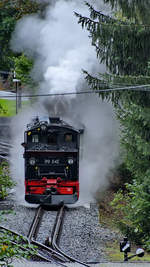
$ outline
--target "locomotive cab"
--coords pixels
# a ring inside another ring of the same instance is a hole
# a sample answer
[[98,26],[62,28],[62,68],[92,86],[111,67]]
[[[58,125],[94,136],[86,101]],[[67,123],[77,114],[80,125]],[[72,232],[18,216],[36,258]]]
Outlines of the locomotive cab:
[[25,200],[30,203],[33,203],[49,205],[58,205],[62,203],[69,204],[75,203],[79,197],[79,157],[80,137],[81,131],[74,128],[58,118],[48,118],[40,120],[37,116],[32,122],[33,123],[27,125],[27,129],[24,134],[24,143],[22,144],[24,148],[25,170]]

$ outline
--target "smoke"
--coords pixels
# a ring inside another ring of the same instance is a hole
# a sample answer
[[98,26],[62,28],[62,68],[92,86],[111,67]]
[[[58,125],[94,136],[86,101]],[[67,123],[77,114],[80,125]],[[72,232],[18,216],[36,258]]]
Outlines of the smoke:
[[77,88],[77,84],[82,74],[81,72],[81,68],[91,69],[92,63],[96,60],[96,56],[94,48],[91,45],[87,32],[81,29],[81,28],[77,23],[77,19],[74,15],[73,11],[78,11],[85,14],[85,7],[81,2],[78,6],[79,2],[65,1],[59,1],[52,7],[48,8],[44,19],[39,17],[39,15],[25,16],[17,25],[14,34],[12,38],[11,45],[14,51],[24,52],[29,56],[35,58],[35,64],[32,73],[35,79],[41,77],[42,81],[39,87],[41,91],[55,93],[76,92]]
[[[77,96],[75,101],[71,104],[70,114],[66,114],[64,118],[78,127],[84,128],[83,136],[81,136],[80,170],[79,168],[80,178],[80,196],[79,201],[76,205],[81,205],[96,201],[97,194],[105,190],[109,187],[109,182],[107,177],[111,168],[115,167],[116,161],[118,157],[119,146],[118,137],[118,124],[115,118],[113,109],[111,104],[109,103],[102,102],[98,96],[94,95],[91,96],[85,95],[83,96]],[[98,194],[98,200],[100,197]]]
[[[60,93],[75,92],[87,89],[83,77],[81,69],[85,69],[90,72],[98,66],[100,72],[105,72],[105,66],[98,64],[95,51],[91,44],[87,31],[82,30],[78,24],[77,19],[74,15],[74,11],[84,15],[88,15],[88,10],[83,1],[70,1],[61,0],[57,1],[52,1],[52,5],[48,6],[44,18],[38,15],[26,16],[18,22],[14,33],[12,37],[11,44],[12,49],[17,52],[23,52],[28,56],[34,58],[34,66],[32,71],[32,75],[35,80],[39,82],[39,93]],[[58,115],[65,120],[78,127],[82,124],[85,129],[82,140],[82,158],[80,162],[80,203],[91,202],[98,188],[105,188],[108,184],[106,177],[109,169],[113,166],[115,157],[116,159],[118,148],[116,137],[116,125],[111,104],[102,102],[98,96],[76,95],[65,97],[58,97],[42,98],[30,109],[23,112],[14,118],[13,125],[13,133],[14,147],[11,154],[12,170],[13,177],[18,179],[17,185],[20,189],[20,197],[24,198],[24,184],[24,172],[22,155],[23,151],[19,144],[23,141],[23,134],[26,125],[30,120],[33,115],[40,115],[44,114],[51,115]]]
[[[72,100],[68,109],[60,109],[61,117],[70,124],[78,128],[83,128],[85,132],[81,136],[80,166],[79,172],[80,182],[80,198],[76,205],[83,205],[95,201],[95,198],[97,191],[103,191],[108,188],[109,184],[107,177],[110,169],[115,166],[115,161],[118,156],[118,132],[117,134],[118,126],[116,122],[111,104],[103,102],[95,95],[91,96],[84,95],[86,96],[78,96]],[[15,198],[20,203],[25,204],[24,199],[24,172],[23,147],[19,144],[23,143],[24,133],[27,125],[33,116],[44,114],[51,115],[53,111],[53,107],[51,106],[44,107],[38,103],[24,112],[21,113],[14,118],[12,122],[13,147],[11,151],[11,169],[12,175],[17,183],[16,194]]]
[[12,145],[13,145],[10,151],[10,166],[11,174],[13,178],[16,183],[15,194],[15,201],[19,203],[19,204],[28,205],[25,201],[24,198],[25,191],[24,188],[24,161],[23,156],[24,150],[22,146],[21,145],[24,141],[24,132],[26,129],[26,125],[30,122],[32,117],[36,115],[36,111],[32,108],[28,108],[28,109],[21,113],[20,113],[11,120],[11,127]]

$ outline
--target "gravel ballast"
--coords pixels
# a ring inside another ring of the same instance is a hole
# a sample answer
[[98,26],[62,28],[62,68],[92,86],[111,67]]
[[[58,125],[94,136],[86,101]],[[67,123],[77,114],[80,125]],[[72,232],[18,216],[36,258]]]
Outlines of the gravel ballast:
[[101,226],[99,222],[99,215],[98,206],[95,204],[90,204],[90,208],[80,207],[68,209],[65,214],[64,222],[61,236],[59,244],[60,248],[65,252],[70,255],[82,261],[93,263],[98,262],[103,262],[107,261],[105,256],[104,249],[105,243],[109,241],[114,240],[118,237],[116,233],[108,229]]
[[[114,232],[107,228],[103,228],[99,223],[99,215],[98,206],[95,204],[91,204],[90,208],[80,207],[71,208],[67,208],[65,212],[64,222],[62,228],[61,235],[59,241],[59,247],[67,254],[79,260],[91,263],[102,262],[106,262],[107,260],[105,256],[104,250],[106,242],[111,241],[118,239],[118,234]],[[36,208],[22,206],[15,203],[13,209],[13,213],[4,214],[2,222],[0,224],[18,232],[21,234],[26,236],[30,228],[33,219],[35,214]],[[53,211],[45,211],[39,232],[36,239],[40,242],[44,242],[50,233],[51,235],[57,211],[51,210]]]

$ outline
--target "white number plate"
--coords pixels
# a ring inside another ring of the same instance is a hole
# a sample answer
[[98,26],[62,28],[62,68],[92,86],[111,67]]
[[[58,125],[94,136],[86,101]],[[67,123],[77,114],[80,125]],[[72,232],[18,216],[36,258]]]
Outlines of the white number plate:
[[46,164],[59,164],[60,162],[60,160],[58,159],[45,159],[44,162]]

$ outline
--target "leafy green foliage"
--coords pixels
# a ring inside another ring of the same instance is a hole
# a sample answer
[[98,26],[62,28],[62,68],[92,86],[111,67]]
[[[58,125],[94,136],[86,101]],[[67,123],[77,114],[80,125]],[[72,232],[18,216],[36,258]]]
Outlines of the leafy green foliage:
[[0,100],[0,104],[2,108],[1,110],[0,108],[0,116],[3,117],[8,116],[6,117],[13,116],[16,114],[16,102],[15,100],[1,99]]
[[31,77],[29,75],[31,70],[33,66],[33,64],[32,60],[28,59],[24,54],[21,55],[13,58],[14,60],[14,66],[16,73],[16,78],[20,80],[22,82],[20,83],[26,84],[31,83]]
[[0,222],[7,221],[7,215],[10,214],[14,214],[15,216],[15,212],[14,211],[10,209],[11,210],[1,210],[0,213]]
[[10,232],[6,231],[5,232],[2,228],[0,231],[0,263],[1,261],[0,266],[5,267],[13,267],[13,265],[11,265],[13,258],[19,258],[23,257],[28,259],[30,256],[35,255],[37,254],[34,246],[28,243],[27,239],[22,236],[15,235]]
[[27,14],[31,14],[35,13],[40,12],[42,8],[46,6],[46,4],[42,3],[41,4],[36,1],[30,0],[16,0],[13,5],[14,9],[15,7],[16,13],[16,19],[20,19],[23,16]]
[[8,189],[12,188],[15,184],[11,179],[9,173],[8,164],[6,162],[2,162],[0,166],[0,199],[4,199],[8,194]]
[[1,103],[0,106],[0,114],[7,114],[7,111]]
[[15,67],[14,66],[13,58],[15,54],[11,51],[10,46],[10,41],[12,33],[14,30],[17,20],[21,18],[23,16],[27,14],[38,13],[36,12],[42,13],[46,5],[46,3],[39,3],[35,1],[27,0],[17,0],[13,1],[9,0],[1,0],[0,5],[0,57],[0,70],[10,70]]
[[132,239],[133,240],[138,244],[142,244],[143,245],[150,251],[150,244],[149,239],[150,231],[149,227],[150,211],[150,187],[148,186],[149,182],[149,175],[145,175],[144,179],[142,183],[138,183],[135,179],[132,185],[131,184],[127,184],[128,193],[123,193],[123,191],[118,191],[115,196],[115,197],[111,203],[112,206],[116,215],[115,218],[118,218],[116,222],[124,234],[128,236],[128,238]]
[[14,29],[16,20],[15,17],[15,11],[11,6],[11,9],[8,9],[3,6],[1,2],[0,9],[0,33],[1,31],[0,38],[0,69],[3,70],[9,70],[12,66],[12,61],[11,59],[12,53],[11,49],[10,51],[9,43],[11,36],[11,34]]

